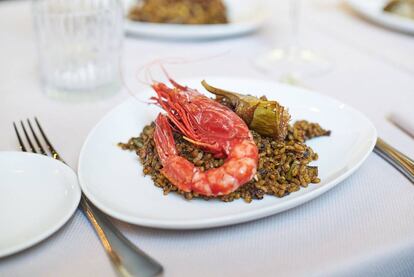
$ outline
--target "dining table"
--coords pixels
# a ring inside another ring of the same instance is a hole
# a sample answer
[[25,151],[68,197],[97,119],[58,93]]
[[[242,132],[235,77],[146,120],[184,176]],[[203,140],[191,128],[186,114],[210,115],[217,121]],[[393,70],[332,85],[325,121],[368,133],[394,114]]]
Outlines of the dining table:
[[[393,276],[414,276],[414,185],[376,153],[372,153],[357,171],[330,191],[307,203],[279,214],[237,225],[197,230],[167,230],[137,226],[111,219],[112,223],[132,242],[164,266],[164,276]],[[40,120],[50,139],[67,163],[76,171],[80,150],[89,132],[105,114],[119,104],[149,88],[136,77],[142,66],[156,59],[184,58],[185,62],[165,65],[167,72],[177,80],[210,76],[237,77],[278,82],[277,78],[257,70],[253,61],[261,53],[273,46],[284,45],[291,35],[287,0],[268,1],[270,18],[261,29],[249,35],[209,40],[168,40],[127,34],[124,39],[120,67],[122,86],[116,92],[109,94],[50,95],[43,90],[39,75],[37,55],[31,16],[31,0],[0,1],[0,151],[19,151],[12,122],[36,116]],[[305,77],[296,84],[346,103],[365,114],[374,124],[380,137],[410,157],[414,157],[414,140],[388,121],[389,114],[398,113],[414,124],[414,37],[379,26],[361,17],[341,0],[305,0],[300,18],[300,40],[302,45],[314,49],[329,59],[333,67],[321,76]],[[0,276],[117,276],[95,232],[81,211],[77,210],[71,219],[58,231],[45,240],[28,249],[0,259]],[[2,228],[8,222],[0,222],[0,236]]]

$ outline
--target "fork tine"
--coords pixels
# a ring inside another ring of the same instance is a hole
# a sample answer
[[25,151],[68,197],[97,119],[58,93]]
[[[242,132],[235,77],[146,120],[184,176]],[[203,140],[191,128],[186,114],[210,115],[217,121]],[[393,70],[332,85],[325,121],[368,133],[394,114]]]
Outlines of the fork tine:
[[26,152],[27,152],[27,150],[23,142],[19,133],[16,125],[14,121],[13,123],[14,129],[18,139],[20,146],[21,151]]
[[52,156],[53,158],[61,161],[64,162],[63,160],[54,148],[48,139],[41,126],[37,118],[38,117],[35,117],[35,121],[38,128],[49,150],[52,154]]
[[33,153],[37,153],[37,152],[32,143],[30,137],[29,137],[25,127],[23,123],[23,121],[20,121],[20,122],[22,128],[27,141],[29,144],[30,148]]
[[45,151],[40,142],[35,132],[29,119],[27,119],[27,123],[29,127],[30,131],[31,129],[32,136],[33,136],[35,140],[39,150],[41,154],[46,155],[47,155],[46,151]]

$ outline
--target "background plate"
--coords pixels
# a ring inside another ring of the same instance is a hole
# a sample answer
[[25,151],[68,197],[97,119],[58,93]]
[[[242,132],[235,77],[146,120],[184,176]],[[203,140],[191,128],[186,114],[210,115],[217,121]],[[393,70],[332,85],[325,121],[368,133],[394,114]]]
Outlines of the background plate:
[[[152,37],[174,39],[213,39],[229,37],[241,35],[253,32],[263,25],[268,16],[268,11],[263,0],[226,0],[225,3],[228,8],[229,24],[215,24],[195,25],[173,24],[149,23],[134,21],[127,19],[125,21],[125,29],[128,34]],[[125,0],[125,10],[127,15],[131,6],[138,2],[136,0]]]
[[[283,105],[289,108],[293,120],[302,119],[318,122],[325,128],[332,130],[332,137],[323,137],[309,141],[309,145],[319,154],[319,160],[313,164],[319,165],[321,184],[315,184],[282,198],[267,196],[262,200],[248,204],[241,200],[228,203],[216,201],[194,200],[188,201],[177,195],[172,194],[164,196],[161,189],[154,186],[150,177],[143,177],[142,168],[135,153],[123,151],[115,145],[119,142],[126,142],[130,137],[139,135],[144,125],[154,120],[160,109],[153,105],[148,105],[131,98],[111,111],[90,133],[81,151],[78,174],[83,191],[94,204],[108,214],[118,219],[134,224],[161,228],[182,229],[203,228],[227,225],[257,219],[280,212],[304,203],[320,195],[333,187],[356,170],[371,152],[376,142],[376,130],[369,120],[359,112],[333,99],[302,89],[276,83],[254,80],[209,77],[204,79],[212,85],[226,89],[260,96],[264,94],[271,99],[276,99]],[[200,83],[202,78],[191,80],[180,82],[204,92]],[[141,94],[142,99],[148,99],[154,92],[148,91]]]
[[388,13],[383,11],[384,6],[388,3],[388,0],[346,0],[347,3],[357,12],[363,16],[371,20],[376,23],[394,30],[414,35],[414,20]]

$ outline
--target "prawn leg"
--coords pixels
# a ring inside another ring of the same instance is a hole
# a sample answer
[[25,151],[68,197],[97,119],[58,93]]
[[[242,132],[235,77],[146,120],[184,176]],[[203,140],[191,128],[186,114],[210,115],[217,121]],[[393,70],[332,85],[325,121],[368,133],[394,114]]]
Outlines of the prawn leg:
[[187,192],[191,191],[191,186],[192,178],[195,166],[187,160],[179,156],[178,156],[172,131],[171,127],[166,116],[161,114],[160,113],[155,121],[156,127],[154,135],[154,139],[158,155],[163,165],[161,172],[164,176],[174,184],[180,184],[179,188]]

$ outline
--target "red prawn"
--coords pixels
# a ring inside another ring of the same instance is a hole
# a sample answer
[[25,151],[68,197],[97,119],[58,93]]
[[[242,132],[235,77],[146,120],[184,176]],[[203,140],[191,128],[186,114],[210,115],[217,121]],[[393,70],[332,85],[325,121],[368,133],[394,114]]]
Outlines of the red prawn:
[[[153,97],[167,114],[159,114],[155,122],[156,126],[154,134],[155,145],[163,167],[160,172],[172,183],[180,189],[186,192],[195,192],[201,195],[210,196],[216,196],[229,194],[252,179],[256,173],[258,161],[258,149],[246,124],[241,118],[228,108],[214,101],[195,90],[180,85],[170,79],[173,89],[162,83],[154,83],[152,86],[158,97]],[[204,171],[179,155],[175,146],[171,125],[175,126],[184,136],[184,138],[206,151],[210,152],[216,157],[226,158],[224,164],[220,167]]]

